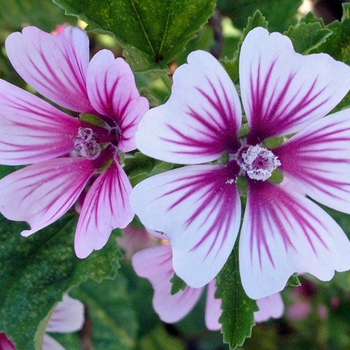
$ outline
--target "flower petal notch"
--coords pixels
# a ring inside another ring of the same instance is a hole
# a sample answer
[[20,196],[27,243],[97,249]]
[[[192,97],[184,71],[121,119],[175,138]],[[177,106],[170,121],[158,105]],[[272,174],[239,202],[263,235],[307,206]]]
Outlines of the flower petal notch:
[[249,32],[241,48],[240,61],[240,82],[243,106],[251,129],[248,141],[254,144],[267,138],[287,135],[302,130],[305,126],[329,113],[341,100],[349,90],[349,68],[346,64],[336,61],[327,54],[316,54],[304,56],[295,52],[289,38],[278,33],[269,34],[267,30],[259,27]]

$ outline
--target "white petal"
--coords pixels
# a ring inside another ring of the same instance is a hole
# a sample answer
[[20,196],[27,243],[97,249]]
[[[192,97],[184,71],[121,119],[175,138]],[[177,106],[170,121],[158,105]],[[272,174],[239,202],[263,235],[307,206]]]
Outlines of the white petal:
[[337,105],[350,89],[350,67],[342,62],[338,62],[326,54],[316,54],[304,56],[295,52],[289,37],[276,33],[269,34],[264,28],[256,28],[248,34],[242,46],[240,58],[240,81],[243,105],[251,128],[251,132],[248,138],[248,142],[253,145],[260,142],[266,138],[290,134],[300,130],[313,121],[324,116]]
[[170,323],[174,323],[185,317],[193,308],[198,301],[203,291],[203,288],[195,288],[187,287],[185,291],[181,291],[171,296],[171,290],[172,284],[170,280],[174,275],[174,271],[172,265],[172,260],[171,245],[162,245],[164,246],[151,247],[138,252],[133,256],[132,263],[137,274],[142,277],[149,279],[154,289],[153,306],[158,315],[165,322]]
[[51,332],[66,333],[75,332],[81,329],[84,323],[84,306],[78,299],[74,299],[67,295],[64,295],[62,302],[58,303],[48,323],[46,330],[47,332]]
[[117,146],[123,151],[127,152],[135,149],[135,135],[139,121],[149,109],[147,98],[141,97],[136,86],[134,76],[128,64],[121,58],[115,59],[111,51],[106,50],[102,50],[93,57],[89,65],[87,79],[88,93],[92,104],[96,111],[102,115],[104,119],[112,125],[116,123],[121,130],[121,138]]
[[46,334],[44,335],[43,346],[42,350],[66,350],[64,347],[53,338],[50,336]]
[[79,120],[64,113],[55,108],[40,98],[2,80],[0,82],[0,164],[13,165],[29,164],[50,159],[67,154],[74,150],[74,138],[77,134],[80,124]]
[[350,269],[350,243],[344,232],[339,226],[329,215],[313,202],[298,193],[290,192],[278,186],[265,182],[250,183],[245,214],[241,231],[239,251],[240,259],[240,269],[243,286],[248,296],[254,299],[259,299],[278,292],[284,288],[290,276],[294,273],[309,273],[324,281],[330,280],[333,276],[335,271],[344,271]]
[[11,174],[0,180],[0,197],[1,195],[0,209],[1,213],[8,219],[16,221],[26,221],[31,225],[31,230],[22,231],[22,236],[27,236],[47,226],[59,218],[68,211],[77,199],[94,171],[93,164],[91,161],[81,158],[58,158],[26,167]]
[[237,175],[237,169],[233,169],[229,166],[211,165],[200,165],[180,168],[150,178],[142,182],[135,187],[131,195],[131,205],[146,227],[166,233],[172,239],[174,269],[179,276],[190,286],[198,288],[203,286],[213,280],[225,263],[234,245],[240,224],[241,207],[238,193],[234,180]]
[[113,229],[118,228],[124,228],[132,221],[134,214],[130,205],[129,196],[132,188],[127,176],[121,166],[117,163],[114,163],[97,178],[89,190],[83,204],[76,231],[75,240],[75,252],[79,258],[85,258],[94,250],[100,250],[107,242]]
[[29,26],[23,29],[21,33],[17,32],[10,35],[6,40],[6,50],[11,62],[15,69],[25,81],[45,97],[61,106],[76,112],[90,112],[92,109],[87,96],[85,78],[89,60],[89,41],[86,32],[77,27],[67,27],[63,31],[56,35],[51,34],[44,32],[37,28]]
[[326,117],[312,124],[287,141],[278,148],[273,150],[275,154],[281,162],[281,169],[290,179],[294,186],[319,202],[332,208],[342,212],[350,213],[350,109],[348,109]]
[[174,83],[171,96],[165,105],[151,109],[139,124],[139,130],[136,136],[136,144],[143,153],[155,158],[170,162],[184,164],[195,164],[215,160],[225,151],[236,151],[238,146],[237,136],[241,125],[241,110],[239,98],[231,80],[223,68],[214,57],[204,51],[195,51],[188,56],[188,64],[184,64],[175,71],[173,79]]

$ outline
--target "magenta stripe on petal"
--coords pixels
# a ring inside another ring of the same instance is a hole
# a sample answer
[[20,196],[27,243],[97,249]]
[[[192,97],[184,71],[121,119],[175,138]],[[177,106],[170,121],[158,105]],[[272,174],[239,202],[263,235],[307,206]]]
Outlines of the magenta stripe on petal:
[[349,158],[350,152],[350,124],[349,111],[347,110],[329,116],[313,124],[274,150],[274,154],[278,156],[282,164],[281,169],[285,174],[289,176],[296,186],[314,199],[321,203],[340,211],[350,213],[350,162]]
[[350,87],[350,69],[346,64],[336,61],[327,54],[317,54],[304,56],[295,52],[289,38],[278,33],[269,34],[264,28],[256,28],[248,34],[242,46],[240,58],[240,78],[242,101],[251,129],[248,139],[249,143],[254,144],[262,142],[265,138],[287,135],[301,130],[315,120],[324,116],[334,108],[348,92]]
[[341,271],[350,268],[350,244],[345,234],[333,219],[318,206],[302,195],[286,190],[279,186],[271,184],[267,181],[263,182],[256,182],[250,181],[246,209],[240,239],[240,268],[244,289],[251,298],[258,299],[275,293],[283,289],[289,277],[294,273],[310,273],[322,280],[328,280],[334,275],[334,270]]
[[115,162],[97,178],[89,190],[83,204],[76,231],[75,240],[75,252],[79,258],[85,258],[94,250],[100,250],[107,242],[113,229],[118,228],[124,228],[130,223],[133,218],[134,214],[130,206],[129,197],[131,190],[131,185],[129,179],[120,165]]
[[0,188],[1,198],[0,211],[6,218],[16,221],[26,221],[31,225],[31,230],[22,231],[22,235],[27,236],[47,226],[59,218],[68,211],[77,199],[91,176],[95,170],[91,161],[81,158],[58,158],[26,167],[11,174],[0,180]]
[[200,287],[210,282],[218,273],[230,254],[237,236],[240,223],[241,204],[235,182],[238,169],[232,163],[227,166],[213,165],[189,166],[167,172],[148,179],[136,186],[131,195],[131,202],[134,210],[146,227],[166,233],[172,240],[174,260],[174,268],[177,274],[192,287]]

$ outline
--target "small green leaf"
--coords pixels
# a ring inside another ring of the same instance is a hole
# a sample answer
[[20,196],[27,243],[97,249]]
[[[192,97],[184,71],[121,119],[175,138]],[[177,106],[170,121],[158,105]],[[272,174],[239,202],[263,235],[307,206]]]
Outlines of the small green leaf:
[[247,296],[242,286],[239,272],[238,251],[238,243],[236,245],[225,265],[217,277],[217,291],[215,297],[222,299],[222,314],[219,321],[222,325],[222,330],[224,342],[230,345],[230,349],[235,349],[243,344],[246,338],[251,336],[252,327],[255,325],[254,316],[254,312],[259,310],[258,309],[256,302]]
[[172,284],[171,291],[171,295],[175,295],[177,293],[186,289],[187,285],[182,279],[175,274],[174,275],[170,281]]
[[300,287],[301,285],[301,283],[299,279],[297,274],[293,274],[289,279],[287,285],[294,287]]
[[89,317],[93,323],[92,338],[93,348],[97,350],[115,350],[119,349],[124,350],[133,349],[135,345],[136,334],[138,325],[135,312],[132,306],[130,294],[128,293],[126,280],[121,274],[117,274],[113,280],[105,280],[99,283],[92,280],[88,280],[72,291],[70,294],[84,303],[87,307]]
[[92,253],[89,257],[83,260],[79,259],[75,256],[73,245],[76,222],[76,215],[67,215],[50,226],[26,238],[21,236],[20,232],[26,228],[26,224],[8,221],[1,216],[0,221],[0,298],[2,302],[0,306],[0,319],[2,324],[1,328],[5,329],[7,334],[15,341],[18,350],[34,350],[33,340],[40,323],[47,315],[55,304],[61,300],[63,295],[71,288],[90,278],[100,280],[113,277],[117,271],[118,261],[121,256],[113,239],[100,251]]
[[98,0],[52,0],[57,4],[65,8],[67,14],[77,16],[88,23],[88,29],[106,31],[114,34],[117,39],[124,48],[124,53],[134,70],[166,69],[166,65],[182,52],[188,42],[208,19],[213,14],[216,1],[212,0],[106,0],[102,3]]
[[326,38],[332,34],[331,29],[323,28],[319,22],[315,22],[313,23],[301,23],[295,26],[291,26],[288,31],[284,33],[286,35],[291,38],[295,51],[303,54],[307,54],[312,50],[317,48],[318,46],[326,41]]

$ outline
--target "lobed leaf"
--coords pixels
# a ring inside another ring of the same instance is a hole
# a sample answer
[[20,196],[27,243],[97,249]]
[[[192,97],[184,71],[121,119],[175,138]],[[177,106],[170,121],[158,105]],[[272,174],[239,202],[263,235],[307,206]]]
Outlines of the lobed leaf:
[[143,70],[155,68],[166,68],[166,64],[172,61],[184,48],[189,41],[213,13],[216,1],[212,0],[105,0],[102,6],[100,0],[52,0],[57,4],[65,9],[67,14],[76,16],[88,23],[88,30],[100,30],[113,33],[124,49],[124,55],[135,70]]
[[259,310],[258,309],[256,302],[247,296],[242,286],[239,272],[238,251],[237,244],[225,265],[217,277],[217,289],[215,297],[222,299],[222,314],[219,321],[222,325],[222,330],[223,338],[225,343],[229,344],[230,349],[235,349],[243,344],[246,338],[251,336],[252,327],[255,325],[254,312]]

